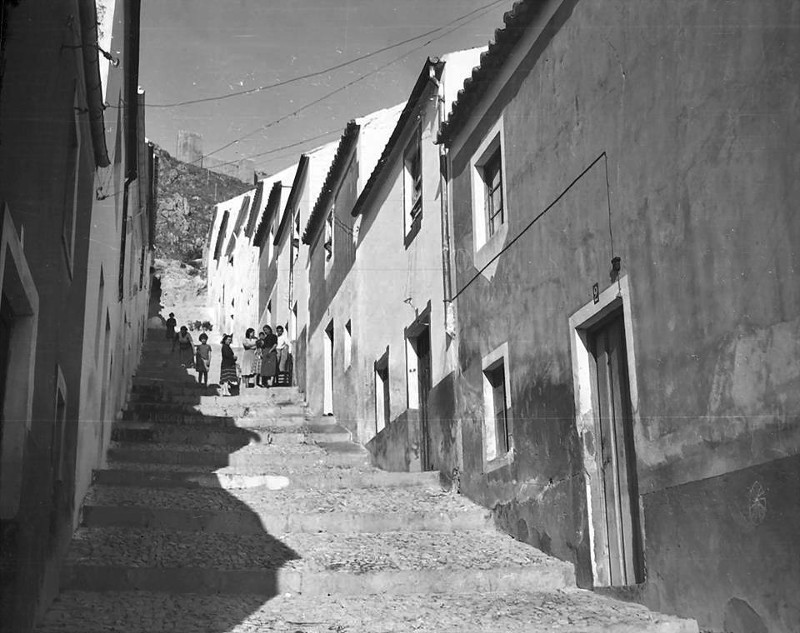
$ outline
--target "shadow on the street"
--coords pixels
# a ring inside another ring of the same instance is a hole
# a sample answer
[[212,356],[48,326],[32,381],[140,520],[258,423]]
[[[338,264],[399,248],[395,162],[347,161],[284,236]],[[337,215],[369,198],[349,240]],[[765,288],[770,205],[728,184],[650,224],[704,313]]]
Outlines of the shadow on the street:
[[[218,472],[230,464],[231,454],[262,439],[256,432],[236,426],[236,418],[247,405],[235,397],[220,397],[209,403],[218,392],[217,384],[202,389],[197,383],[195,370],[181,366],[162,330],[149,330],[148,341],[124,423],[114,434],[115,442],[109,454],[109,466],[119,485],[136,486],[152,491],[151,499],[145,499],[143,507],[117,509],[117,520],[112,516],[105,520],[120,527],[153,528],[173,533],[167,540],[174,551],[160,551],[158,568],[119,576],[116,583],[97,577],[98,587],[85,587],[90,590],[145,591],[184,594],[174,601],[171,617],[189,627],[193,623],[204,631],[224,633],[233,629],[280,591],[278,573],[289,562],[301,558],[295,551],[267,531],[259,515],[230,490],[238,485],[257,486],[261,480],[233,481],[237,472]],[[228,415],[213,415],[201,412],[200,405],[217,406]],[[216,346],[216,364],[221,359]],[[244,393],[260,393],[250,389]]]

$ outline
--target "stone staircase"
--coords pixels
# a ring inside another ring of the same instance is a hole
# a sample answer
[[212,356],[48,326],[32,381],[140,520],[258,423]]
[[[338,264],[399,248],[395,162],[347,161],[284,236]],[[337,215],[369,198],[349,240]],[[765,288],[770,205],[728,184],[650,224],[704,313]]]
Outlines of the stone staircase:
[[369,466],[368,456],[333,419],[307,420],[300,395],[294,388],[244,390],[243,395],[223,398],[200,389],[184,369],[177,367],[164,342],[151,336],[124,420],[114,424],[107,468],[97,472],[62,572],[62,592],[40,625],[39,632],[212,633],[268,631],[423,631],[531,631],[697,632],[696,624],[576,589],[572,567],[493,529],[489,512],[460,496],[441,490],[437,473],[387,473]]

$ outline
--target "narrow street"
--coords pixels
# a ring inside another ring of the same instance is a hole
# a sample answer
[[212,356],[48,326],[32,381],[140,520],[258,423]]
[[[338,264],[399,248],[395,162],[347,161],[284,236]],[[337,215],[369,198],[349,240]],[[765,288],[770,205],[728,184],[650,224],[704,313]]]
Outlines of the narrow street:
[[331,418],[307,419],[300,394],[293,388],[255,389],[227,398],[203,394],[187,371],[177,366],[161,331],[150,331],[128,411],[114,427],[107,469],[97,471],[62,573],[62,592],[38,629],[39,633],[115,631],[129,633],[181,632],[320,631],[537,631],[697,632],[696,623],[651,613],[642,606],[615,601],[575,588],[572,567],[493,529],[489,512],[439,485],[438,473],[387,473],[369,466],[367,453]]

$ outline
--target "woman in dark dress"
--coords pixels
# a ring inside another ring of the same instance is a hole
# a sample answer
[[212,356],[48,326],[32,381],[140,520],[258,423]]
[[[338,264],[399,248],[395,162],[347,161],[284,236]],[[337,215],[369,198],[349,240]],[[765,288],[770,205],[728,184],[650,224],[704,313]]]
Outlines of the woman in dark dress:
[[231,395],[229,390],[231,385],[236,385],[238,382],[236,367],[236,358],[230,346],[233,338],[230,335],[224,334],[222,339],[220,381],[220,385],[223,397]]
[[265,326],[266,335],[264,341],[264,347],[262,351],[261,373],[262,381],[261,387],[268,387],[270,379],[274,379],[277,372],[277,337],[272,331],[271,326]]

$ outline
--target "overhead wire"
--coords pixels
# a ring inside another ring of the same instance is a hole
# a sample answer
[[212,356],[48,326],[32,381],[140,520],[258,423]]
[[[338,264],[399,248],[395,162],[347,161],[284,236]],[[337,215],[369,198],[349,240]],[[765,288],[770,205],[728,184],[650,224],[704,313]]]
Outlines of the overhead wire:
[[494,0],[489,3],[460,16],[441,26],[426,32],[396,43],[375,50],[347,61],[326,68],[273,83],[225,94],[164,104],[145,104],[150,108],[173,108],[202,103],[218,101],[241,96],[249,95],[284,86],[289,84],[323,75],[359,62],[382,53],[423,38],[443,30],[456,23],[479,12],[507,1],[508,0]]
[[[321,102],[395,63],[437,40],[442,38],[483,16],[483,13],[476,15],[474,13],[482,11],[487,14],[490,8],[507,0],[498,0],[452,21],[449,25],[472,15],[472,18],[452,28],[446,32],[425,42],[380,66],[352,80],[330,92],[310,102],[291,112],[250,131],[243,135],[223,145],[204,155],[204,157],[211,156],[259,132],[270,128]],[[448,25],[437,28],[437,32],[448,27]]]

